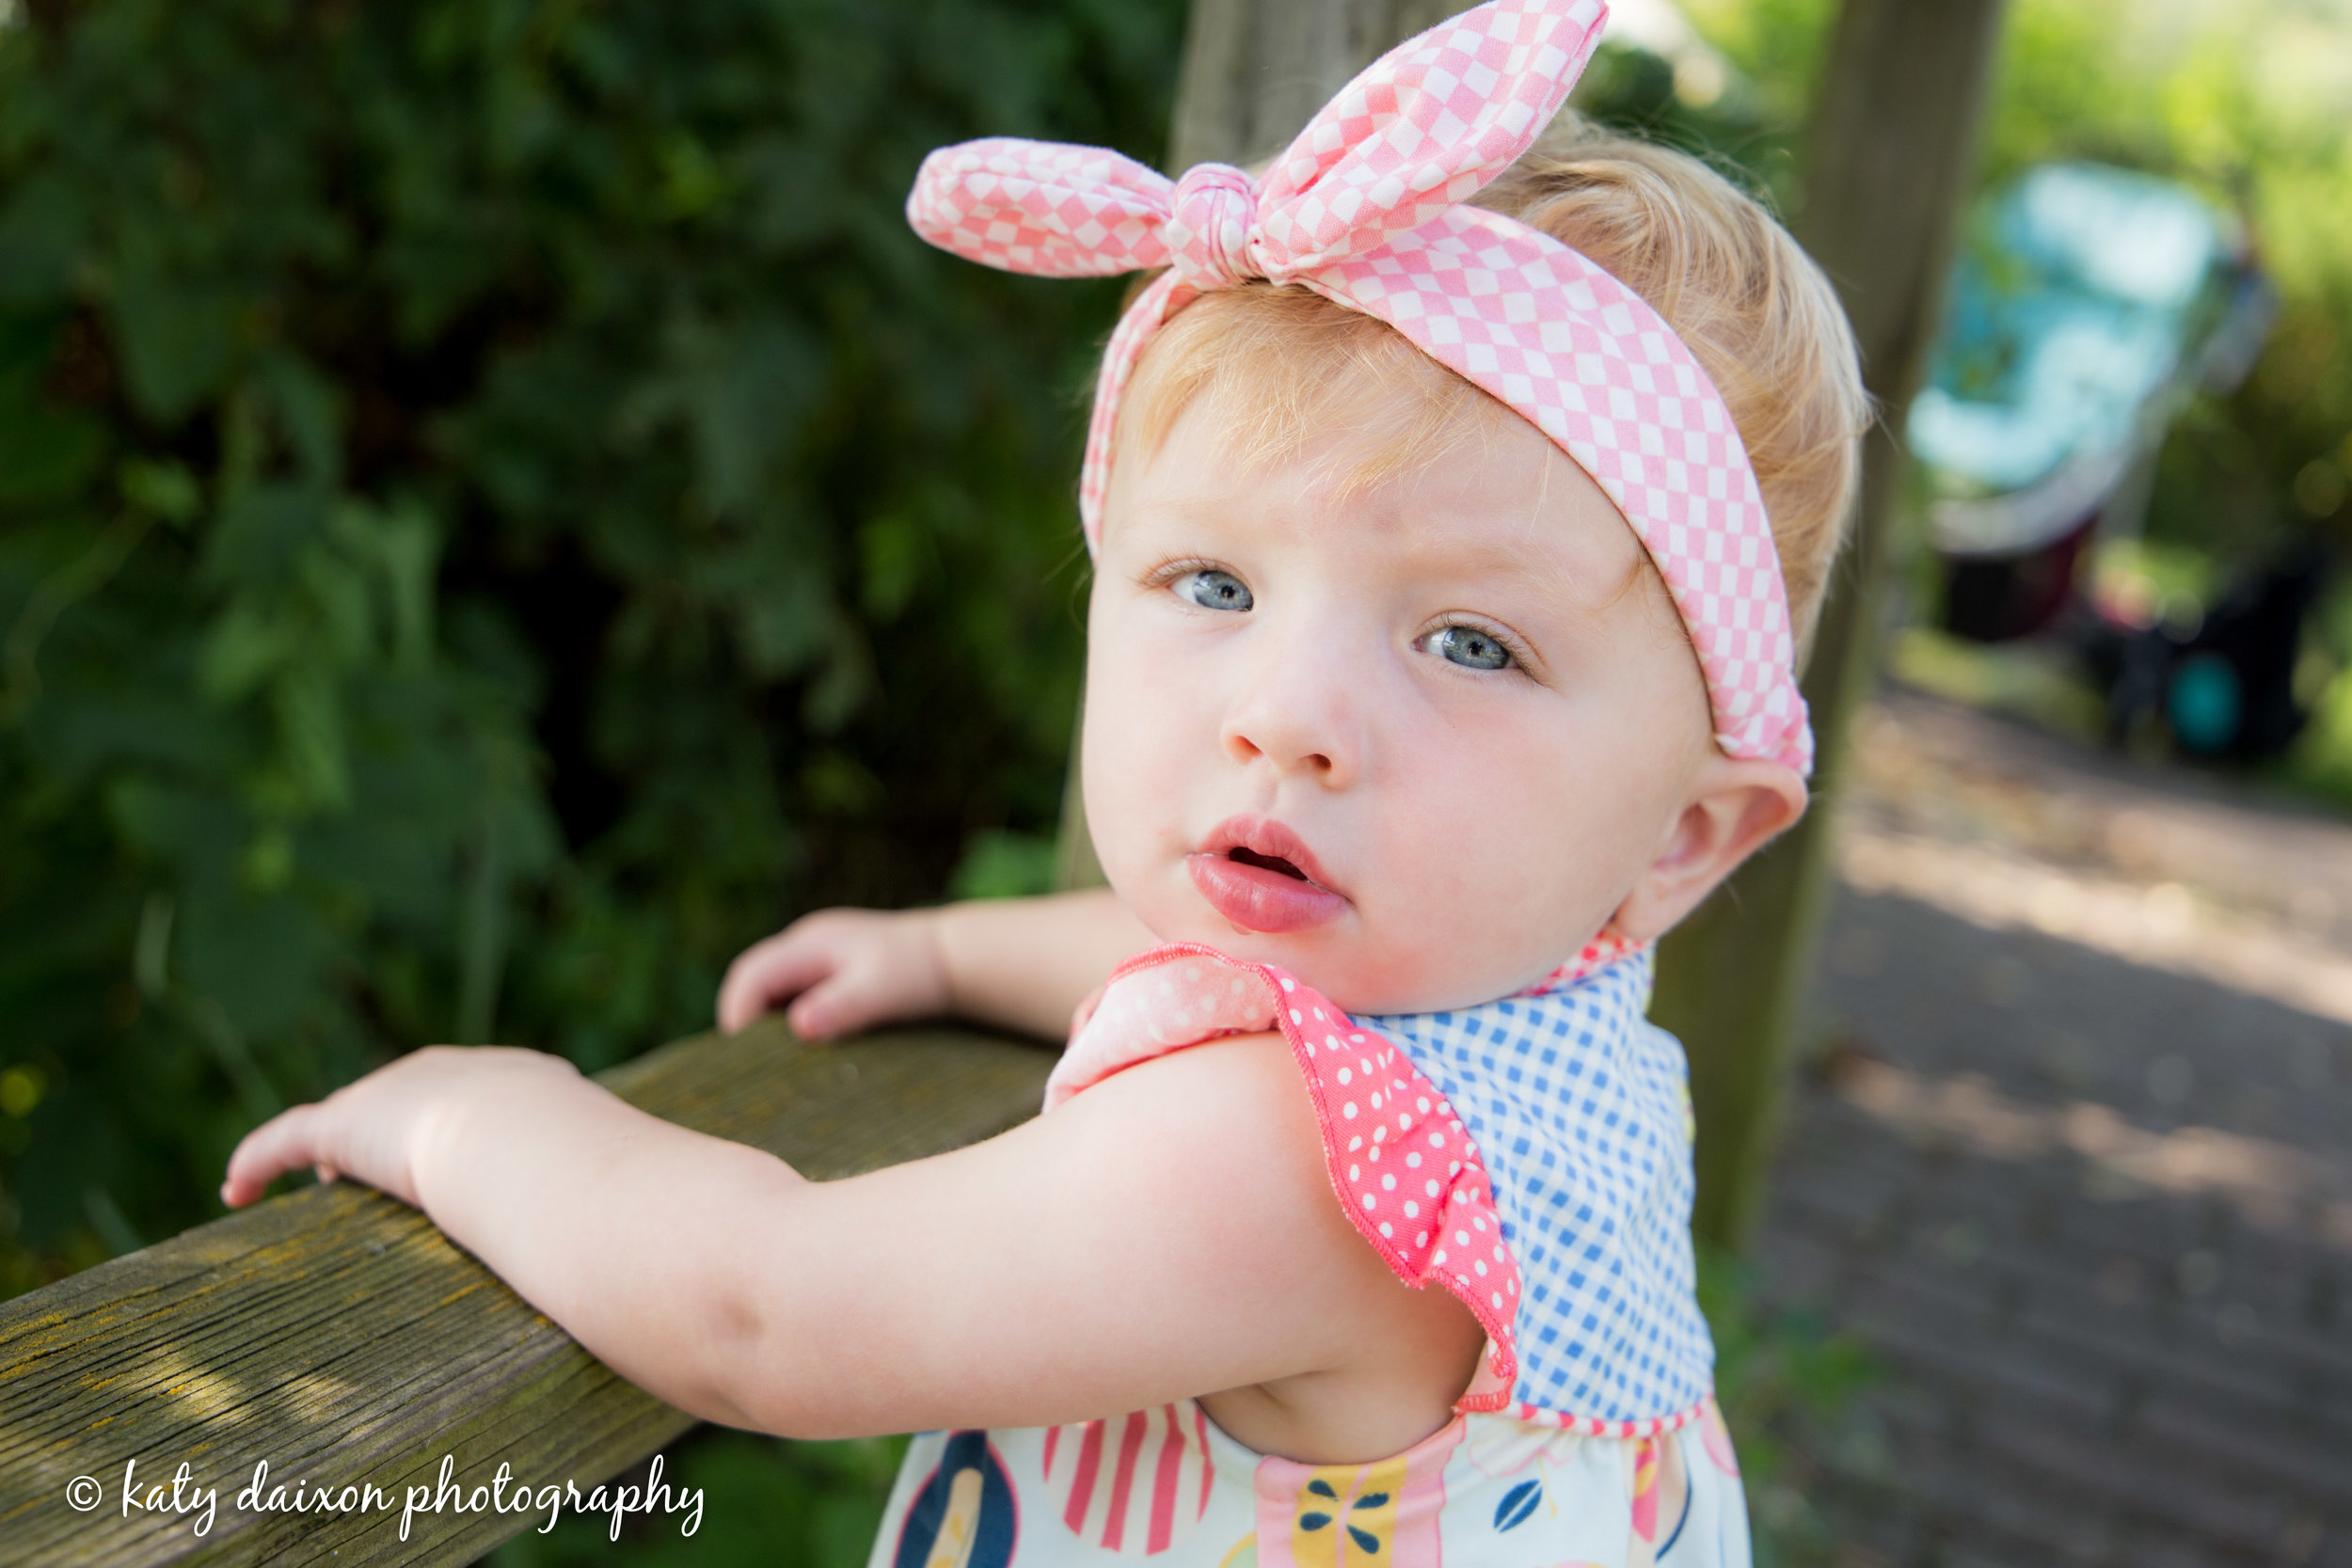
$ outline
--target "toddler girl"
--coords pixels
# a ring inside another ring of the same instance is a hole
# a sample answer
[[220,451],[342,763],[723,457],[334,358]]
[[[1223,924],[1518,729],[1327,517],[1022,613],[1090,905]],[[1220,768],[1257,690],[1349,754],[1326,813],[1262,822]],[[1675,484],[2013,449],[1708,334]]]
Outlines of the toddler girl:
[[1844,322],[1820,277],[1768,216],[1689,158],[1567,131],[1532,153],[1599,34],[1599,0],[1497,0],[1402,46],[1351,85],[1259,180],[1216,165],[1168,181],[1102,150],[984,141],[933,155],[909,206],[927,238],[990,264],[1061,276],[1165,267],[1131,306],[1107,349],[1080,494],[1094,560],[1082,784],[1110,891],[900,913],[813,915],[739,958],[720,998],[727,1028],[781,1001],[806,1037],[951,1011],[1070,1038],[1037,1121],[963,1151],[818,1186],[768,1156],[644,1117],[546,1055],[507,1050],[425,1050],[254,1132],[232,1158],[225,1197],[244,1204],[289,1167],[351,1174],[417,1205],[621,1374],[702,1418],[807,1437],[918,1430],[872,1556],[878,1568],[1111,1563],[1508,1565],[1744,1562],[1746,1521],[1692,1291],[1688,1104],[1679,1048],[1645,1021],[1651,942],[1804,806],[1810,738],[1791,672],[1844,513],[1864,406]]

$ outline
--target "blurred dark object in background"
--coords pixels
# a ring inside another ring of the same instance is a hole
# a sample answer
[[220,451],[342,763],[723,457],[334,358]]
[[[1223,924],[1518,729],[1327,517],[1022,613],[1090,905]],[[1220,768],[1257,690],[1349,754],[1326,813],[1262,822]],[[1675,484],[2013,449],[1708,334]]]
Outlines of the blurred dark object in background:
[[2108,740],[2119,747],[2157,721],[2165,725],[2178,750],[2193,757],[2251,761],[2280,755],[2293,744],[2310,719],[2295,689],[2305,628],[2328,582],[2331,561],[2320,546],[2307,543],[2287,560],[2242,576],[2193,626],[2155,621],[2141,626],[2115,619],[2077,597],[2064,632],[2106,696]]
[[2035,548],[2012,555],[1946,555],[1943,560],[1943,623],[1946,629],[1973,641],[1998,642],[2026,636],[2052,626],[2074,596],[2076,574],[2097,526],[2098,513],[2093,510],[2058,536]]

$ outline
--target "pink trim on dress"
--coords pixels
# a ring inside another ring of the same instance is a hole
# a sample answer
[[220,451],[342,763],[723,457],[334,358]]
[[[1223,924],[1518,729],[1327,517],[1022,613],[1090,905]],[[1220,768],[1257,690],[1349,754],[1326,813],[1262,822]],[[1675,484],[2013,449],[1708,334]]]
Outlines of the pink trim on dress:
[[1611,930],[1605,929],[1584,945],[1574,958],[1564,963],[1534,984],[1514,994],[1523,996],[1540,995],[1564,989],[1610,964],[1640,952],[1650,944],[1646,942],[1629,939]]
[[1714,1406],[1711,1394],[1686,1409],[1662,1417],[1627,1421],[1612,1421],[1558,1411],[1522,1402],[1510,1406],[1507,1414],[1523,1422],[1557,1428],[1580,1435],[1634,1440],[1667,1434],[1700,1419]]

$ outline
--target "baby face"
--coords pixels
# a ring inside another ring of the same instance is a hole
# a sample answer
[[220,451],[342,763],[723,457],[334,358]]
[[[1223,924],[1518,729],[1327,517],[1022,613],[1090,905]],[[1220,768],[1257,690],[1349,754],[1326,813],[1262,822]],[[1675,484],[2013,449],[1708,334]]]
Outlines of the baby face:
[[1342,483],[1368,455],[1354,434],[1262,466],[1238,466],[1199,404],[1181,415],[1156,454],[1126,453],[1114,468],[1091,598],[1083,780],[1095,846],[1115,889],[1156,934],[1283,966],[1358,1013],[1430,1010],[1487,1001],[1535,982],[1597,933],[1672,840],[1712,750],[1704,682],[1674,609],[1627,522],[1590,478],[1531,426],[1506,415],[1419,470],[1359,488]]

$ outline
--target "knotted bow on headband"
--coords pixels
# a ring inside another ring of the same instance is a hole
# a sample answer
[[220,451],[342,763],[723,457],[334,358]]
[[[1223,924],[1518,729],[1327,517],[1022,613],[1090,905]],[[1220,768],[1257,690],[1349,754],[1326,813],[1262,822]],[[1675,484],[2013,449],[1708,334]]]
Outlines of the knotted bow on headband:
[[1383,321],[1433,357],[1521,414],[1579,464],[1618,505],[1663,577],[1700,657],[1720,747],[1731,756],[1774,760],[1809,773],[1813,742],[1793,671],[1793,633],[1776,548],[1743,443],[1715,387],[1677,335],[1645,302],[1568,245],[1503,215],[1462,204],[1521,155],[1561,106],[1598,40],[1607,9],[1600,0],[1493,0],[1402,44],[1363,71],[1310,122],[1260,183],[1231,165],[1199,165],[1175,182],[1107,150],[995,137],[940,150],[926,159],[907,205],[911,224],[930,243],[993,267],[1054,277],[1168,268],[1127,310],[1104,352],[1080,483],[1081,515],[1090,548],[1099,537],[1119,400],[1150,335],[1199,294],[1256,278],[1299,285]]

